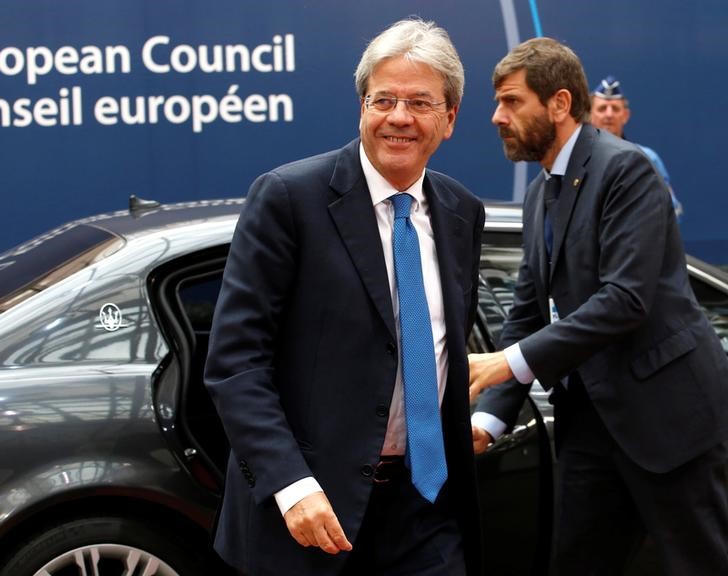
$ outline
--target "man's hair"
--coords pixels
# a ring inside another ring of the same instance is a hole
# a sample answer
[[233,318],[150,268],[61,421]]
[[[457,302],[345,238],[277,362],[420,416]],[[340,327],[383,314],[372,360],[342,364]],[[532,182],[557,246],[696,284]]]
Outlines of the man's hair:
[[492,78],[494,88],[498,89],[506,77],[520,70],[525,70],[525,80],[529,89],[535,92],[543,106],[559,89],[566,89],[571,93],[572,101],[570,115],[579,122],[587,121],[590,110],[590,95],[585,73],[579,58],[570,48],[553,39],[544,37],[530,39],[513,48],[495,67]]
[[369,78],[378,64],[384,60],[404,56],[408,61],[421,63],[429,66],[441,75],[444,81],[445,97],[448,109],[458,105],[462,98],[464,87],[464,70],[457,52],[446,31],[432,22],[426,22],[417,18],[410,18],[397,22],[381,33],[369,43],[361,58],[354,75],[356,90],[362,99],[366,96]]

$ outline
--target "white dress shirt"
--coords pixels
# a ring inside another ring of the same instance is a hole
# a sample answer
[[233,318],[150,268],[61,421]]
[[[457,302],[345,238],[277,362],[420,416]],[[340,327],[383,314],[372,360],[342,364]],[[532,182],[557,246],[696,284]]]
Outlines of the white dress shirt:
[[[388,277],[398,342],[400,341],[399,306],[393,258],[392,240],[394,212],[389,196],[403,192],[413,197],[410,219],[417,232],[422,263],[424,285],[431,321],[437,370],[439,404],[443,400],[448,363],[444,309],[436,248],[431,224],[428,204],[423,192],[424,171],[416,182],[406,190],[398,191],[373,167],[360,143],[360,160],[375,211]],[[404,455],[406,447],[406,425],[404,409],[401,362],[399,362],[389,414],[388,426],[381,455]],[[314,477],[306,477],[275,493],[275,498],[282,515],[301,499],[322,489]]]
[[[425,171],[409,189],[402,191],[414,197],[410,219],[417,232],[422,263],[424,285],[431,320],[437,368],[439,402],[442,403],[448,365],[444,310],[438,261],[427,201],[424,196],[422,186]],[[375,169],[360,145],[360,155],[362,166],[375,210],[388,275],[398,343],[400,341],[399,304],[394,267],[392,241],[394,214],[394,209],[389,197],[400,192],[391,186]],[[400,362],[398,368],[389,416],[388,427],[382,452],[383,455],[404,455],[406,446],[406,425],[404,411],[402,379]]]

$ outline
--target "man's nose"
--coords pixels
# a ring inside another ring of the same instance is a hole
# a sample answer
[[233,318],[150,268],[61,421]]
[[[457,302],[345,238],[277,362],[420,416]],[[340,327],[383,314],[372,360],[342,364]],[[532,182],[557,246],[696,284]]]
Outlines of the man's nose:
[[395,123],[410,122],[413,117],[411,113],[408,108],[408,103],[403,100],[397,100],[397,101],[394,107],[388,114],[388,121]]
[[491,122],[497,126],[505,125],[507,122],[507,117],[503,112],[500,105],[498,105],[495,110],[491,118]]

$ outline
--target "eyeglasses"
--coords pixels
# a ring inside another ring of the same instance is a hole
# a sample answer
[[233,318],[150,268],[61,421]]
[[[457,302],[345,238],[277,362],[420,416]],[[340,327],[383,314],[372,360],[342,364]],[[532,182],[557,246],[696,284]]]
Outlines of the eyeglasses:
[[409,99],[390,96],[377,96],[367,95],[365,98],[365,105],[368,110],[374,109],[379,112],[387,113],[393,111],[399,102],[405,103],[406,108],[412,115],[423,115],[435,111],[438,106],[446,103],[447,101],[435,102],[422,98],[415,98]]

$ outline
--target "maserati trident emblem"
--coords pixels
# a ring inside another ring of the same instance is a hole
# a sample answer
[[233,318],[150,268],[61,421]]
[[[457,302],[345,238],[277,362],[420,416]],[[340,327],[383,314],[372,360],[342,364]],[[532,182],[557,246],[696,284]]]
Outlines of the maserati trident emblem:
[[118,306],[112,303],[105,303],[101,308],[99,312],[99,323],[97,326],[107,331],[112,332],[117,330],[120,328],[129,325],[123,321],[123,317],[121,311]]

